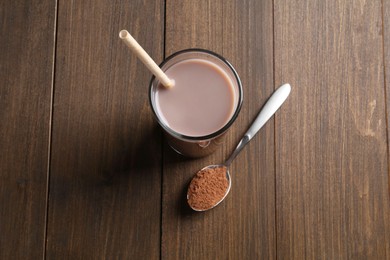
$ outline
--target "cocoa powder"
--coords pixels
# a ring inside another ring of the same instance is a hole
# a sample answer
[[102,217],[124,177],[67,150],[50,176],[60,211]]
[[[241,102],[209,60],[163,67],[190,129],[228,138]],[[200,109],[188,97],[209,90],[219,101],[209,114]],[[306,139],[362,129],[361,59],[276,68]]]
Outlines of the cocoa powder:
[[199,171],[192,180],[189,186],[187,195],[188,197],[188,202],[191,208],[198,210],[206,210],[213,207],[217,203],[223,198],[229,186],[228,180],[226,176],[227,168],[223,166],[219,167],[213,168],[207,168]]

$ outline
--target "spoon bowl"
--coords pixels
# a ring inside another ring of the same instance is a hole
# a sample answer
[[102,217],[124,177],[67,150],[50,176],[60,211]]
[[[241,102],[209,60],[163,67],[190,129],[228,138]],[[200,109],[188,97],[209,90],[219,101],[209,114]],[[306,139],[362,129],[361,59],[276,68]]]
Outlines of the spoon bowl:
[[[215,165],[210,165],[205,167],[198,171],[198,173],[201,172],[211,172],[206,170],[210,169],[221,168],[225,168],[226,172],[225,176],[228,182],[228,185],[226,190],[222,197],[218,200],[212,204],[212,206],[205,209],[198,208],[190,203],[188,203],[191,208],[195,211],[202,212],[213,208],[220,204],[225,198],[228,194],[230,190],[231,186],[231,181],[229,167],[223,164],[219,164]],[[187,195],[187,201],[190,201],[191,193],[190,191],[192,182],[191,180],[190,187],[188,188]],[[195,176],[193,179],[194,180]]]
[[[285,101],[290,93],[292,87],[288,84],[284,84],[275,91],[268,100],[262,109],[233,152],[223,165],[210,165],[203,168],[195,174],[189,186],[187,193],[187,201],[190,207],[195,211],[205,211],[213,208],[220,204],[225,199],[231,188],[231,178],[229,168],[230,165],[243,148],[275,113]],[[224,177],[215,175],[216,169],[220,168],[224,168],[225,173]],[[202,208],[196,206],[196,199],[200,200],[199,205],[202,205]],[[227,188],[226,185],[226,180],[227,182]]]

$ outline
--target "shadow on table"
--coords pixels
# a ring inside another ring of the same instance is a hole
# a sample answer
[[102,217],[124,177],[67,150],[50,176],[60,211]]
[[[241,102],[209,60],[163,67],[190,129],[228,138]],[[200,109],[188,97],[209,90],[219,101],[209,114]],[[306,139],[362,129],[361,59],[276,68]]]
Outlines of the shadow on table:
[[130,138],[128,142],[120,140],[123,138],[119,138],[113,143],[117,146],[112,148],[112,154],[106,154],[106,158],[102,158],[102,163],[101,168],[102,170],[98,176],[104,185],[111,185],[115,184],[117,180],[127,178],[145,178],[150,179],[149,175],[160,176],[162,159],[161,152],[161,131],[156,125],[150,130],[145,129],[144,134],[141,138],[135,137]]
[[165,163],[183,163],[191,159],[178,154],[169,147],[164,137],[161,129],[158,125],[154,125],[151,130],[145,129],[142,138],[133,138],[131,142],[125,144],[122,142],[117,142],[117,150],[113,149],[114,156],[110,155],[106,155],[109,159],[101,166],[104,170],[100,176],[102,182],[107,185],[111,185],[115,183],[116,179],[127,177],[148,178],[149,175],[160,176],[162,175],[163,160],[163,152],[165,157],[169,158]]

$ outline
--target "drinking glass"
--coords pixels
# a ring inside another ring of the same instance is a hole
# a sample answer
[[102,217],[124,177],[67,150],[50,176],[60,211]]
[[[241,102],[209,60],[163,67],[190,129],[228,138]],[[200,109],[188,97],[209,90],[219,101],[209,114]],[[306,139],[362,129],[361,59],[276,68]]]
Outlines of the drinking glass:
[[202,157],[212,153],[223,144],[224,137],[227,131],[236,119],[240,111],[243,100],[243,91],[240,79],[236,71],[230,63],[223,57],[211,51],[202,49],[189,49],[185,50],[179,51],[166,58],[160,65],[163,71],[165,71],[175,64],[190,59],[199,59],[211,62],[225,72],[233,86],[234,105],[234,110],[232,115],[228,121],[221,128],[214,132],[203,136],[192,136],[179,133],[172,129],[165,121],[161,115],[156,104],[156,92],[160,82],[153,76],[150,83],[149,90],[149,97],[151,106],[154,114],[157,121],[164,131],[168,143],[177,153],[190,157]]

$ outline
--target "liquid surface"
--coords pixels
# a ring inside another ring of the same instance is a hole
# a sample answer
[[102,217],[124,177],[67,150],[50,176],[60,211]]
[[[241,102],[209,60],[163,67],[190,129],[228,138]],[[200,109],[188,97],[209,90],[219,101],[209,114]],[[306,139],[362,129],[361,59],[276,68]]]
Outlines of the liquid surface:
[[156,98],[157,112],[162,120],[172,129],[181,134],[189,136],[203,136],[211,134],[222,128],[230,119],[234,113],[235,93],[231,80],[225,72],[213,63],[208,61],[197,59],[189,59],[178,63],[169,68],[166,72],[167,76],[176,82],[173,88],[167,89],[162,86],[158,86],[156,94]]

